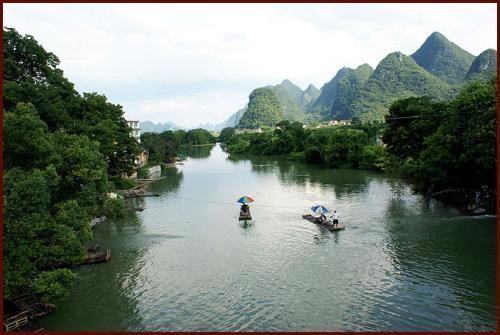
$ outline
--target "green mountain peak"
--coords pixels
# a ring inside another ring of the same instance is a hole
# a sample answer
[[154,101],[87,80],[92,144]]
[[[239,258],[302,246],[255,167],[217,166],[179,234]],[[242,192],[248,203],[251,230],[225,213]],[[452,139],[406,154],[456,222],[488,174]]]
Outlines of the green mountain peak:
[[469,68],[474,60],[474,56],[449,40],[442,34],[438,32],[433,32],[425,41],[422,45],[411,57],[422,67],[434,75],[451,84],[456,84],[463,81]]
[[250,94],[247,108],[239,122],[239,126],[245,128],[255,128],[263,126],[272,126],[284,119],[284,115],[278,99],[271,89],[267,88],[257,88]]
[[475,58],[468,71],[466,77],[466,81],[481,80],[486,80],[490,78],[495,75],[497,68],[497,54],[496,50],[492,49],[487,49],[480,54]]

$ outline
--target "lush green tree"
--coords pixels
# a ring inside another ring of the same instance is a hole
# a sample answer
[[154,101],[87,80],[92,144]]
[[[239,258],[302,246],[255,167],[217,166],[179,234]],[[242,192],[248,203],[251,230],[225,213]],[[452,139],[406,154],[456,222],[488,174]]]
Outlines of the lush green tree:
[[222,129],[221,133],[220,131],[219,140],[220,142],[225,143],[229,142],[236,134],[236,133],[235,129],[231,127],[227,127],[227,128]]
[[413,97],[399,100],[392,104],[389,110],[389,114],[386,118],[388,127],[384,133],[382,138],[383,142],[387,144],[387,151],[391,154],[404,159],[411,157],[415,158],[423,148],[425,139],[431,134],[435,132],[444,116],[442,113],[445,107],[443,103],[439,103],[433,102],[429,97]]
[[57,211],[54,218],[56,223],[62,225],[69,227],[74,231],[78,239],[81,243],[85,243],[92,237],[92,233],[90,225],[90,219],[86,211],[82,208],[81,208],[76,200],[72,199],[58,205],[57,207]]
[[4,156],[5,168],[10,168],[15,166],[27,169],[35,167],[44,167],[54,159],[54,149],[52,139],[48,131],[48,127],[39,117],[33,105],[29,104],[18,104],[13,112],[6,112],[4,115]]
[[201,129],[193,129],[188,131],[182,143],[182,144],[195,145],[200,145],[214,143],[215,139],[207,130],[203,129],[199,128]]
[[[418,113],[426,115],[440,111],[440,119],[423,118],[412,121],[388,121],[389,126],[384,137],[393,166],[404,176],[412,180],[416,188],[427,193],[457,189],[462,189],[466,198],[485,187],[491,190],[495,190],[496,110],[496,86],[494,81],[480,82],[469,85],[453,100],[446,104],[436,104],[424,99],[409,99],[400,101],[392,107],[392,111],[397,115],[403,115],[407,113]],[[468,199],[448,199],[453,202],[462,203]]]
[[37,275],[33,282],[33,286],[34,292],[38,293],[42,300],[42,301],[47,302],[54,301],[67,296],[67,291],[65,287],[69,285],[73,280],[76,276],[74,273],[67,269],[58,269],[51,271],[44,271]]
[[54,141],[57,152],[60,158],[54,165],[58,174],[61,178],[59,185],[59,191],[55,200],[60,201],[73,198],[78,200],[79,204],[92,212],[96,211],[99,205],[107,193],[107,165],[99,149],[99,143],[91,140],[84,136],[70,135],[62,133],[56,133],[54,136]]
[[80,95],[58,67],[59,61],[55,55],[46,51],[31,35],[22,36],[13,29],[4,28],[3,40],[4,50],[3,104],[4,110],[4,148],[5,166],[4,177],[4,259],[5,299],[30,289],[49,301],[62,295],[65,285],[71,278],[66,271],[48,271],[81,263],[85,254],[84,244],[91,236],[90,217],[100,214],[109,187],[108,174],[115,180],[124,172],[130,172],[134,167],[134,160],[140,149],[123,117],[122,107],[108,102],[105,96],[94,93]]

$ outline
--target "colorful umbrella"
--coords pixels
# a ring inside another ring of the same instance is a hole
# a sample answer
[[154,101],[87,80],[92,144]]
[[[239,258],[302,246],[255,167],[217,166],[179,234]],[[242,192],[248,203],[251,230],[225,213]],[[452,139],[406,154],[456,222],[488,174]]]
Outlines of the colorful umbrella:
[[314,213],[319,214],[329,213],[330,211],[330,210],[322,205],[314,205],[316,206],[312,206],[311,209]]
[[253,198],[246,196],[241,197],[239,200],[237,200],[238,203],[242,203],[243,204],[253,202],[254,200]]

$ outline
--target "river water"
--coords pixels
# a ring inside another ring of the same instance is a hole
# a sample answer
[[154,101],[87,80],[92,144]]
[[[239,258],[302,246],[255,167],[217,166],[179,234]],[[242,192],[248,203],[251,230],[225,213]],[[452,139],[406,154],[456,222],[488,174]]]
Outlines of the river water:
[[[131,214],[127,219],[108,222],[97,226],[94,233],[96,242],[112,251],[111,262],[77,268],[78,277],[70,291],[70,295],[59,303],[58,312],[39,321],[48,330],[85,331],[109,330],[140,331],[208,331],[343,330],[350,331],[495,330],[495,217],[464,217],[453,209],[437,202],[426,202],[403,183],[376,172],[356,170],[333,170],[318,166],[291,163],[277,158],[230,156],[217,146],[194,148],[183,165],[165,171],[166,178],[152,184],[151,189],[162,196],[135,200],[146,210]],[[341,224],[346,224],[346,230],[334,233],[300,218],[310,206],[319,203],[338,210]],[[250,205],[253,221],[239,223],[237,198],[244,195],[255,197],[255,202]]]

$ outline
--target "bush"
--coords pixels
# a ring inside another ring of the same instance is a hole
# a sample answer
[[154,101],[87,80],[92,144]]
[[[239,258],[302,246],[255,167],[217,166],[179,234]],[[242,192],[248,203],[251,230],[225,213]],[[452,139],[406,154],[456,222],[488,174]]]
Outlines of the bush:
[[250,146],[250,142],[242,139],[238,137],[238,141],[234,144],[228,146],[227,149],[230,153],[246,153],[248,150]]
[[305,152],[292,152],[287,156],[288,160],[294,161],[303,162],[306,160],[306,156]]
[[57,269],[59,270],[41,272],[35,279],[32,285],[34,292],[38,294],[43,302],[52,302],[61,298],[65,297],[68,293],[65,287],[71,283],[75,279],[76,275],[68,269]]
[[136,186],[137,184],[136,180],[123,178],[118,178],[115,182],[116,189],[123,190],[127,190],[132,188]]
[[142,167],[137,170],[137,178],[140,179],[145,179],[149,177],[149,168],[147,167]]
[[119,198],[115,199],[109,198],[104,201],[102,212],[108,218],[124,218],[126,215],[126,209],[125,202],[123,199]]
[[383,167],[385,158],[385,152],[382,146],[375,145],[371,145],[363,147],[363,149],[359,167],[363,169],[380,169]]

